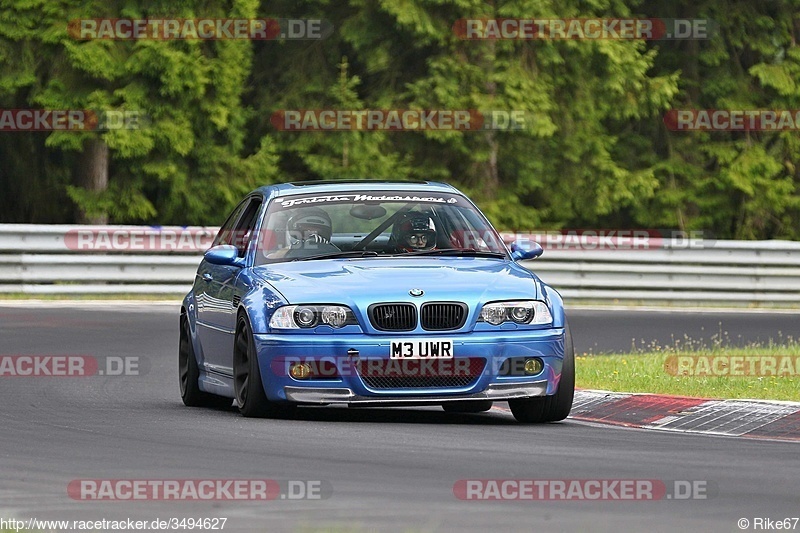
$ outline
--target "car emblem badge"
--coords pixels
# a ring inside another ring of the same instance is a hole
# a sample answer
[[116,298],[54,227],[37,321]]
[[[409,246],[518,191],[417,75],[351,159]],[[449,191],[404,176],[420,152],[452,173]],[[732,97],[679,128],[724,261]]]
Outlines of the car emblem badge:
[[411,289],[409,292],[410,295],[414,297],[419,297],[423,295],[424,293],[424,291],[420,289],[418,289],[414,288],[416,289]]

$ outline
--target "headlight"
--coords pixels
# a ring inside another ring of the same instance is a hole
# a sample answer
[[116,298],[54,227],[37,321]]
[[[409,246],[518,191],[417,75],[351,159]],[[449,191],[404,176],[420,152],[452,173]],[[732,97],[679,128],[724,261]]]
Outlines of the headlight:
[[311,307],[305,306],[303,307],[298,307],[293,314],[294,322],[299,326],[303,328],[309,328],[315,326],[319,321],[316,311]]
[[509,309],[509,315],[512,321],[519,324],[526,324],[531,322],[535,315],[534,305],[530,302],[523,302]]
[[478,321],[484,321],[494,325],[499,325],[505,322],[513,322],[519,324],[543,325],[552,323],[552,316],[548,307],[543,301],[517,301],[489,303],[484,305],[479,316]]
[[273,314],[269,323],[269,328],[282,329],[312,328],[319,325],[327,325],[337,329],[350,324],[358,324],[353,312],[348,307],[339,305],[291,305],[278,308]]
[[341,306],[325,306],[322,310],[321,315],[321,319],[323,323],[336,328],[342,327],[347,323],[349,310]]

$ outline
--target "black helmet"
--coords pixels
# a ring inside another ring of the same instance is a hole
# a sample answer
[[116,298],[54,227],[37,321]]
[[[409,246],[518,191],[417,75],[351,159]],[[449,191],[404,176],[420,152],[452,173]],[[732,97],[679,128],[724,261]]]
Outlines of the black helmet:
[[407,252],[435,249],[437,233],[435,224],[433,220],[429,215],[422,213],[406,213],[394,226],[392,236],[397,248]]

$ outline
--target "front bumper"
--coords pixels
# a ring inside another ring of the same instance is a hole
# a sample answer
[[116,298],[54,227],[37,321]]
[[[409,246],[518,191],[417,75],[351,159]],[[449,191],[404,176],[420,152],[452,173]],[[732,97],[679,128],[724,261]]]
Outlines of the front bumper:
[[[254,335],[264,389],[268,400],[309,404],[370,405],[415,405],[438,404],[453,401],[495,400],[499,401],[556,394],[560,378],[564,349],[564,328],[427,335],[312,334],[258,334]],[[469,384],[455,387],[383,388],[378,389],[369,386],[357,371],[326,379],[295,379],[286,374],[285,367],[279,361],[291,358],[323,360],[333,358],[339,360],[346,359],[355,350],[362,360],[378,359],[390,361],[390,342],[394,340],[430,339],[436,337],[453,340],[454,360],[465,358],[482,358],[486,360],[484,371]],[[504,360],[513,357],[538,357],[544,362],[544,370],[535,376],[502,376],[497,373]]]
[[362,406],[413,405],[439,404],[445,402],[479,400],[503,401],[513,399],[541,396],[546,395],[548,382],[543,380],[524,383],[491,384],[483,391],[465,396],[429,395],[417,397],[387,396],[376,397],[372,396],[367,397],[358,395],[348,388],[321,388],[286,386],[284,390],[287,400],[298,403],[311,404],[341,404]]

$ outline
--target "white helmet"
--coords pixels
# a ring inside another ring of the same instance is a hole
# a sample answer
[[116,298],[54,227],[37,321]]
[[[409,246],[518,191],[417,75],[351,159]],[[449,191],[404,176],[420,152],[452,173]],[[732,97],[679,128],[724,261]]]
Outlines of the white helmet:
[[314,207],[299,208],[287,221],[287,226],[290,241],[305,241],[310,239],[321,240],[329,243],[332,235],[332,225],[330,216],[324,210]]

